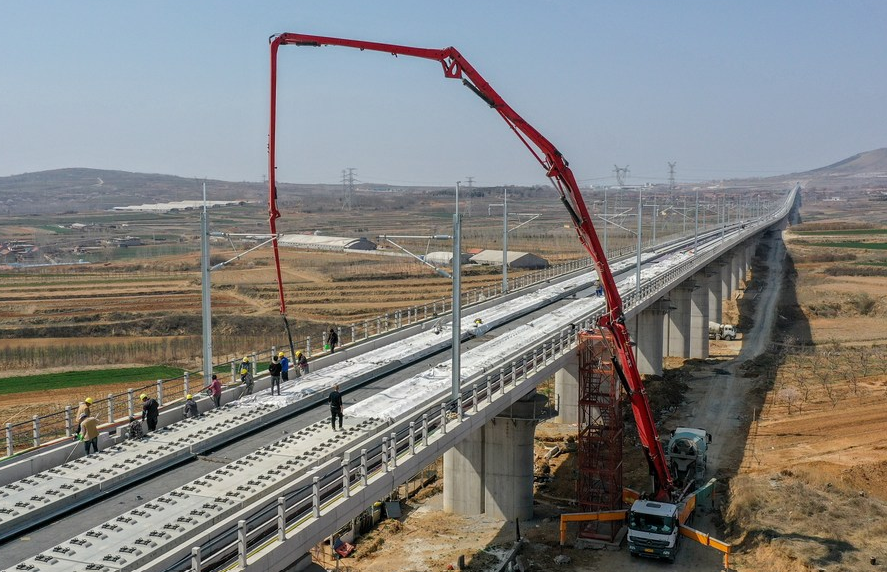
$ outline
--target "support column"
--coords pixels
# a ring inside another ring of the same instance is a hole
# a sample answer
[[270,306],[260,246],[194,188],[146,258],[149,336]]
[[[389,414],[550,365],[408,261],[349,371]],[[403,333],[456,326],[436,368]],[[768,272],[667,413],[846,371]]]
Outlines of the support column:
[[709,347],[708,326],[709,316],[707,279],[704,270],[695,275],[689,282],[694,286],[690,296],[690,358],[699,359],[705,359],[709,357]]
[[666,316],[670,308],[668,299],[660,299],[649,307],[638,314],[630,322],[632,338],[635,342],[636,360],[640,374],[663,375],[663,361],[664,333],[666,321]]
[[482,428],[469,435],[459,443],[444,453],[444,464],[443,511],[463,515],[478,515],[484,513],[484,432]]
[[558,414],[555,420],[559,423],[565,423],[574,424],[578,422],[578,410],[579,388],[578,381],[578,352],[571,352],[570,355],[563,368],[555,373],[555,388],[556,402]]
[[546,401],[545,397],[533,391],[467,437],[444,454],[444,478],[443,505],[444,511],[464,515],[486,514],[504,520],[530,520],[533,514],[534,430]]
[[544,396],[533,391],[486,424],[483,429],[485,443],[485,484],[484,511],[487,516],[508,521],[518,519],[525,521],[532,519],[533,515],[534,434],[539,415],[546,401]]
[[687,288],[683,283],[668,293],[673,309],[669,312],[667,322],[667,330],[664,337],[663,352],[664,356],[690,358],[690,350],[689,336],[690,330],[690,295],[692,288]]
[[739,261],[739,257],[737,252],[733,252],[731,258],[729,265],[730,271],[731,298],[738,289],[739,285],[739,269],[740,265]]
[[719,263],[721,267],[721,297],[722,301],[732,299],[733,289],[731,286],[731,265],[729,261],[721,260]]
[[723,304],[722,293],[721,272],[719,264],[715,263],[706,267],[706,271],[708,295],[709,320],[720,323],[723,318]]

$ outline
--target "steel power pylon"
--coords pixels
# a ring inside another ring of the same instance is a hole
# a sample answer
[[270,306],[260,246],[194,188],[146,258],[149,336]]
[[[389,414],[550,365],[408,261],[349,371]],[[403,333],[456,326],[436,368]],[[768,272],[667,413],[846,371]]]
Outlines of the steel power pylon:
[[357,168],[350,168],[342,171],[343,197],[343,210],[350,211],[353,206],[354,182],[354,172]]
[[675,179],[675,172],[676,162],[668,162],[669,170],[669,187],[672,191],[676,188]]
[[621,168],[614,164],[614,171],[616,176],[617,186],[621,187],[625,187],[625,180],[627,179],[629,172],[629,167],[627,164],[625,167]]

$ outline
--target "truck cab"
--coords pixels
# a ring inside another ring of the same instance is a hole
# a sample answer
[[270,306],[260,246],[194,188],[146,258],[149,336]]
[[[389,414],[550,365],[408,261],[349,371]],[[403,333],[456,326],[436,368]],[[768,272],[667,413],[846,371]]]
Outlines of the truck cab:
[[679,537],[679,506],[671,503],[648,500],[638,500],[633,503],[628,516],[628,527],[627,538],[630,555],[652,558],[663,559],[674,563]]

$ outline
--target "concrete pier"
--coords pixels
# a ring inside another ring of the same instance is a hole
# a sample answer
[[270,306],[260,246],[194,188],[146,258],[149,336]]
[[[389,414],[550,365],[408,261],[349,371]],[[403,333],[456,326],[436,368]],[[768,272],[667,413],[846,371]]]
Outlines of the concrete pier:
[[463,515],[472,515],[484,513],[491,517],[509,521],[516,519],[527,520],[533,517],[534,431],[546,398],[534,391],[515,403],[449,451],[444,454],[444,510]]

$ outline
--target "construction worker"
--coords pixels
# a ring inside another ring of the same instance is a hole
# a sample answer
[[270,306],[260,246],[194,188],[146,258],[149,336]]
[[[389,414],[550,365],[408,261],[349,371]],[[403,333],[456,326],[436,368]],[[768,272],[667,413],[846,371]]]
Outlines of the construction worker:
[[216,374],[212,374],[211,384],[208,386],[214,405],[217,409],[221,404],[222,389],[222,385]]
[[242,388],[238,399],[242,398],[246,395],[251,395],[252,393],[254,382],[250,370],[248,357],[243,357],[242,366],[240,372]]
[[334,353],[335,349],[338,344],[339,339],[337,333],[333,327],[331,327],[328,333],[327,340],[327,344],[329,345],[330,353]]
[[159,403],[154,399],[143,393],[140,396],[143,406],[142,417],[142,421],[146,421],[148,426],[148,430],[152,431],[156,430],[159,414]]
[[300,375],[304,375],[309,373],[309,365],[307,359],[301,351],[297,351],[295,357],[296,362]]
[[282,351],[278,353],[279,360],[281,367],[281,378],[282,382],[287,382],[288,380],[289,361],[284,352]]
[[343,406],[341,394],[339,391],[339,386],[337,383],[327,398],[330,406],[332,430],[336,430],[336,421],[338,418],[339,429],[342,429],[343,421]]
[[128,429],[129,433],[129,438],[133,440],[137,440],[143,438],[144,434],[143,435],[142,422],[134,417],[135,416],[130,416]]
[[89,416],[84,418],[81,424],[82,431],[81,435],[81,439],[84,445],[85,452],[87,456],[90,455],[90,448],[94,449],[94,452],[98,453],[98,439],[99,435],[98,426],[98,421],[94,416]]
[[196,418],[199,414],[198,407],[191,394],[186,394],[186,401],[184,406],[183,413],[185,419],[190,418]]
[[76,440],[81,431],[81,423],[83,419],[91,416],[91,405],[93,401],[91,397],[86,397],[80,404],[75,417],[77,424],[74,433],[75,437],[73,438]]
[[282,369],[278,356],[273,356],[268,368],[271,380],[271,395],[274,396],[275,385],[279,396],[281,394],[280,387],[280,381]]

